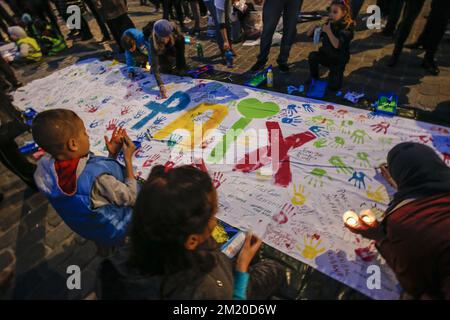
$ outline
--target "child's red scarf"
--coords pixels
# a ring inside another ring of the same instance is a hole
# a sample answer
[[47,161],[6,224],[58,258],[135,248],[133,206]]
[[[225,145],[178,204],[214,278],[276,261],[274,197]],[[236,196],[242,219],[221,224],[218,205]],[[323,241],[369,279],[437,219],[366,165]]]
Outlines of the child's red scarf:
[[67,194],[71,195],[76,192],[77,182],[77,169],[80,158],[68,160],[56,160],[54,164],[58,179],[58,184],[61,189]]

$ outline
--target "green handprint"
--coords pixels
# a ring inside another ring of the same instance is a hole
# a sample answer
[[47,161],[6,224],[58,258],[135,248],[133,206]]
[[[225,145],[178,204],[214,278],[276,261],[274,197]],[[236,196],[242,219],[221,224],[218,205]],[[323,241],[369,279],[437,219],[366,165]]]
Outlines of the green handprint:
[[350,134],[351,132],[351,128],[349,127],[353,126],[354,122],[351,120],[342,120],[340,125],[340,129],[341,133],[346,134]]
[[344,146],[345,142],[345,140],[341,137],[337,136],[336,138],[335,136],[334,142],[329,145],[333,148],[342,148]]
[[327,118],[324,117],[320,115],[316,116],[314,116],[310,118],[307,122],[308,125],[317,125],[324,126],[328,129],[326,130],[331,130],[334,125],[335,125],[334,120]]
[[339,156],[332,156],[329,160],[330,163],[334,166],[335,166],[338,173],[343,173],[352,174],[354,170],[353,169],[353,168],[346,165]]
[[325,147],[327,143],[326,144],[327,140],[325,138],[321,138],[317,140],[316,140],[313,145],[317,148],[321,148]]
[[354,143],[359,144],[364,144],[364,139],[366,136],[370,138],[366,132],[363,130],[359,129],[357,130],[356,130],[352,133],[351,138],[352,138]]
[[359,160],[359,163],[360,167],[370,168],[371,166],[369,159],[369,157],[368,153],[364,152],[357,152],[356,157],[356,158],[354,161],[354,163]]
[[379,137],[379,139],[378,139],[381,145],[382,144],[384,146],[391,145],[393,141],[393,138],[385,137]]
[[328,172],[323,169],[319,168],[315,168],[307,174],[305,177],[305,179],[309,185],[313,186],[315,188],[318,184],[321,188],[323,185],[323,178],[325,177],[329,179],[331,182],[332,178],[326,174]]

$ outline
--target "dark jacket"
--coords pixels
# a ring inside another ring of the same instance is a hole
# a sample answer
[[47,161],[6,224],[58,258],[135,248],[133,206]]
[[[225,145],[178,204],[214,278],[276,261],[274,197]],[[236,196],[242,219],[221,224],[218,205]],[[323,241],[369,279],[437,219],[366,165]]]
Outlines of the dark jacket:
[[331,23],[331,28],[332,32],[339,40],[340,48],[335,48],[332,44],[328,36],[325,32],[322,32],[322,47],[318,50],[322,53],[329,57],[335,57],[335,59],[339,61],[341,65],[344,64],[344,65],[349,61],[350,57],[350,44],[354,36],[354,25],[346,26],[341,20],[335,23]]
[[173,67],[172,60],[175,60],[175,69],[180,72],[187,67],[185,55],[185,40],[183,35],[176,24],[172,23],[173,27],[172,35],[174,40],[172,44],[164,46],[164,48],[156,48],[156,40],[153,31],[154,22],[151,22],[144,27],[143,31],[144,37],[148,40],[151,49],[150,51],[152,71],[159,86],[163,84],[161,76],[161,72],[167,73],[171,72]]
[[[202,300],[206,299],[221,300],[231,300],[233,295],[234,280],[233,279],[233,268],[232,261],[217,249],[213,253],[216,263],[215,267],[209,272],[198,277],[192,277],[192,270],[186,270],[167,276],[160,275],[150,276],[143,275],[135,269],[129,266],[129,246],[124,246],[117,251],[112,257],[106,259],[101,263],[99,273],[99,284],[97,288],[97,296],[102,299],[143,299],[147,300],[152,299],[172,299],[190,300],[195,299]],[[185,279],[197,279],[189,282]]]

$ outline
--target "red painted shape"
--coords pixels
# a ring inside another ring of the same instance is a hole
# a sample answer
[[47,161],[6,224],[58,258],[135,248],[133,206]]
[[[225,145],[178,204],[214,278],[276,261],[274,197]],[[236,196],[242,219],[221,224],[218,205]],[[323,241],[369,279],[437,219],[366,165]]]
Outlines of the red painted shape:
[[[275,173],[273,176],[275,184],[285,187],[289,185],[292,179],[292,176],[290,168],[290,158],[288,154],[289,150],[295,149],[312,140],[316,139],[316,137],[312,132],[308,131],[296,134],[283,138],[282,132],[278,122],[270,122],[266,122],[266,127],[269,133],[269,145],[261,148],[245,155],[245,157],[235,166],[233,170],[247,173],[258,170],[262,167],[272,163],[272,168]],[[272,150],[275,145],[277,139],[278,141],[278,150],[279,154],[278,159],[273,159]],[[250,160],[256,160],[255,163],[250,163]]]

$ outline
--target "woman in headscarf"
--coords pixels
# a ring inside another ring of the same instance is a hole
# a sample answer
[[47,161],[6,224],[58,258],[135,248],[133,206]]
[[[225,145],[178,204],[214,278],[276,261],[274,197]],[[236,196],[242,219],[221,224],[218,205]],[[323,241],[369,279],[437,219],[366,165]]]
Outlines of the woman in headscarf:
[[386,212],[382,222],[367,223],[360,219],[357,227],[346,226],[353,232],[376,241],[376,247],[387,263],[391,267],[405,292],[416,299],[450,299],[450,169],[432,148],[422,144],[407,142],[396,146],[388,153],[387,166],[381,166],[382,174],[391,185],[398,189]]

